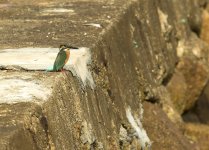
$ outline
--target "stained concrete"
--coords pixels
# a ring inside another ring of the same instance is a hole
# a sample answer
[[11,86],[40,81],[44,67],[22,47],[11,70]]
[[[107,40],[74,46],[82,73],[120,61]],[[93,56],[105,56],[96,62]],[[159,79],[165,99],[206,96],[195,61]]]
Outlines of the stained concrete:
[[52,88],[49,83],[53,80],[53,74],[39,73],[33,74],[35,73],[30,73],[24,72],[20,74],[20,72],[2,72],[1,70],[0,75],[0,103],[4,103],[9,104],[13,103],[26,102],[31,102],[42,103],[47,100],[50,96],[52,92]]
[[[181,127],[183,121],[179,119],[180,126],[168,115],[181,117],[172,104],[172,98],[166,87],[173,75],[176,65],[181,58],[176,55],[178,42],[185,40],[192,35],[192,28],[198,28],[201,20],[190,18],[194,14],[190,8],[194,8],[199,12],[199,4],[189,0],[184,3],[179,0],[132,0],[128,1],[122,0],[92,1],[84,0],[80,1],[76,0],[48,1],[6,1],[0,3],[0,15],[1,19],[0,24],[0,41],[1,49],[29,47],[57,47],[61,44],[70,44],[91,49],[91,64],[87,65],[96,86],[91,89],[88,83],[87,86],[82,86],[81,77],[77,78],[70,72],[61,73],[57,72],[47,73],[39,71],[15,70],[0,70],[4,77],[3,82],[7,81],[6,77],[10,76],[13,80],[17,75],[22,84],[22,75],[33,79],[23,82],[31,85],[41,82],[44,87],[51,90],[51,94],[41,103],[34,103],[35,98],[30,102],[24,102],[13,104],[1,104],[1,129],[5,133],[0,135],[0,143],[4,149],[18,149],[24,138],[30,143],[26,149],[141,149],[141,139],[136,135],[136,130],[127,119],[125,109],[130,108],[136,122],[139,117],[143,128],[152,142],[152,149],[188,150],[196,147],[196,143],[191,144],[182,132]],[[86,25],[86,24],[100,24],[100,27]],[[196,13],[197,18],[201,13]],[[126,137],[121,139],[122,135]]]
[[[46,70],[52,68],[57,55],[59,51],[59,48],[20,48],[18,49],[6,49],[0,50],[0,67],[8,68],[11,66],[17,66],[23,69],[28,70],[36,71],[37,70],[48,71]],[[65,66],[64,66],[66,70],[69,70],[70,67],[77,65],[76,63],[80,60],[78,59],[84,59],[83,57],[87,54],[85,53],[90,53],[88,48],[81,48],[77,50],[73,49],[70,50],[70,59],[66,64]]]
[[1,61],[0,62],[0,66],[3,67],[7,68],[10,66],[18,66],[23,68],[27,70],[41,70],[46,71],[49,67],[53,66],[53,64],[59,51],[59,49],[57,48],[23,48],[21,49],[11,49],[1,50],[0,57]]

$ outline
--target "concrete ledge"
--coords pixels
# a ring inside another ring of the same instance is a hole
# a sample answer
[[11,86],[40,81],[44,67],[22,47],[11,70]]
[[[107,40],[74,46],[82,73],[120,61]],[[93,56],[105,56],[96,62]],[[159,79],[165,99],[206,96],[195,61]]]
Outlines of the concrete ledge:
[[[58,72],[48,73],[35,70],[44,69],[50,65],[55,56],[54,49],[43,49],[28,59],[33,65],[26,64],[27,71],[19,70],[1,70],[0,91],[2,98],[1,111],[2,123],[1,130],[5,130],[4,137],[0,139],[1,146],[9,145],[9,149],[17,149],[24,138],[33,143],[28,149],[139,149],[146,149],[150,147],[150,143],[143,140],[136,130],[142,130],[152,142],[152,149],[188,150],[193,148],[181,131],[164,113],[159,105],[143,102],[147,100],[154,103],[159,101],[163,106],[170,103],[170,98],[165,86],[172,75],[177,61],[176,50],[178,39],[184,39],[191,32],[188,22],[179,23],[181,19],[189,16],[185,6],[194,4],[187,1],[183,4],[180,0],[155,1],[151,0],[132,0],[128,2],[124,0],[92,1],[70,1],[65,0],[46,3],[35,1],[28,2],[24,0],[20,2],[8,1],[1,5],[0,16],[2,17],[0,34],[4,36],[0,37],[1,49],[29,47],[57,47],[61,44],[69,44],[91,48],[91,63],[85,63],[84,67],[87,71],[75,67],[74,73],[79,77],[75,78],[71,72],[62,73]],[[20,49],[24,53],[15,61],[17,53],[0,52],[0,57],[4,59],[0,64],[7,66],[11,65],[5,57],[11,58],[13,63],[20,62],[21,57],[27,53],[34,54],[39,50]],[[131,112],[134,124],[129,119],[126,114],[127,107]],[[36,64],[36,57],[42,62],[40,66]],[[169,105],[169,113],[176,111]],[[11,120],[17,122],[19,126],[13,126]],[[49,55],[43,56],[43,52],[51,51]],[[9,122],[11,129],[6,127],[5,122]],[[79,63],[86,62],[86,59],[79,59]],[[14,142],[14,147],[7,144]],[[92,23],[98,26],[87,25]],[[164,89],[165,93],[158,88]],[[4,138],[8,136],[13,138]]]
[[1,71],[0,74],[0,103],[4,103],[8,104],[24,102],[31,102],[42,103],[49,99],[50,96],[52,92],[52,82],[51,82],[57,75],[48,73],[44,73],[16,72],[12,71],[6,72]]

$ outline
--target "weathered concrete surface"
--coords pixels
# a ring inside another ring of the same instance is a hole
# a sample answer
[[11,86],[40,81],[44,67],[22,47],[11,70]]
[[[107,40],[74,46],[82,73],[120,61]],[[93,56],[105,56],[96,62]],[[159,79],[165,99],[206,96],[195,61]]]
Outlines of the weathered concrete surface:
[[[209,119],[208,114],[208,101],[208,81],[206,80],[204,81],[207,81],[205,86],[203,90],[199,87],[199,92],[195,92],[196,94],[201,92],[200,96],[198,98],[194,104],[193,102],[193,107],[191,107],[188,111],[184,112],[183,117],[184,121],[189,123],[184,124],[184,133],[192,143],[197,143],[199,148],[199,149],[204,150],[208,149],[209,145],[207,141],[208,141],[208,127],[209,129],[208,122]],[[190,49],[192,50],[193,56],[195,55],[198,61],[198,62],[202,64],[199,68],[199,69],[203,71],[200,76],[199,75],[197,81],[201,79],[203,82],[205,78],[200,78],[204,74],[202,74],[204,70],[200,68],[204,67],[205,69],[209,68],[207,67],[208,61],[208,32],[208,2],[204,4],[205,9],[206,8],[203,12],[202,17],[202,23],[200,35],[201,39],[207,43],[202,42],[198,38],[198,42],[195,42],[197,44],[193,44],[194,42],[190,42],[191,44],[189,45],[193,45],[194,48]],[[189,54],[189,51],[186,53]],[[202,84],[197,85],[200,86]]]
[[[58,48],[23,48],[19,49],[10,49],[0,50],[0,67],[4,70],[16,70],[37,71],[45,71],[45,72],[49,71],[53,69],[53,65],[59,50]],[[93,88],[95,85],[90,71],[88,70],[88,66],[91,62],[91,52],[89,48],[83,47],[80,48],[75,50],[76,49],[71,49],[70,52],[70,57],[71,59],[65,64],[64,69],[72,72],[73,75],[78,77],[82,82],[84,86],[88,84]],[[11,88],[15,88],[8,84],[10,83],[17,83],[24,87],[23,85],[29,83],[24,83],[20,80],[16,80],[17,76],[15,78],[7,80],[1,82],[1,87],[9,91],[7,87],[10,86]],[[39,89],[42,87],[38,86],[40,87],[34,87],[35,89]],[[1,92],[7,95],[5,92],[7,91],[3,91]],[[30,89],[25,90],[26,92]],[[4,78],[6,77],[1,77]]]
[[194,59],[196,58],[187,57],[185,57],[181,59],[176,67],[175,73],[172,78],[168,85],[168,88],[174,104],[176,108],[179,112],[181,114],[187,110],[188,110],[193,107],[195,103],[198,99],[203,89],[208,81],[208,76],[209,70],[207,66],[203,63],[200,61]]
[[32,73],[22,72],[20,75],[20,72],[16,72],[10,71],[9,72],[5,71],[1,71],[0,74],[0,103],[11,103],[26,102],[30,102],[43,103],[48,100],[52,92],[51,81],[54,80],[55,74],[43,73],[39,73],[37,72],[36,74]]
[[[131,111],[135,118],[139,118],[149,137],[153,143],[152,149],[188,150],[195,148],[182,133],[179,126],[174,124],[175,120],[181,121],[180,114],[176,108],[170,92],[167,87],[172,78],[178,59],[176,54],[179,43],[185,40],[192,37],[191,28],[198,32],[201,21],[198,17],[200,15],[199,1],[194,1],[168,0],[132,0],[128,1],[114,0],[101,1],[95,0],[90,2],[86,0],[80,1],[74,0],[69,2],[64,0],[60,1],[40,2],[42,1],[3,1],[0,6],[0,16],[2,19],[0,22],[1,33],[0,41],[1,49],[6,48],[39,47],[57,47],[61,44],[66,43],[71,43],[72,45],[83,46],[91,48],[92,59],[92,63],[89,67],[92,73],[96,87],[92,90],[89,86],[81,86],[79,79],[74,77],[68,72],[64,73],[57,73],[29,72],[27,76],[35,76],[33,83],[43,80],[43,85],[52,78],[52,80],[45,86],[52,87],[51,93],[46,101],[38,106],[34,103],[20,103],[11,105],[5,104],[1,104],[2,108],[1,111],[5,113],[5,118],[9,120],[9,108],[21,108],[13,110],[16,115],[11,115],[19,125],[15,127],[11,124],[15,131],[21,131],[21,137],[25,137],[31,143],[29,149],[123,149],[127,148],[140,149],[142,145],[140,145],[141,139],[137,138],[135,129],[128,121],[125,110],[130,107]],[[15,134],[11,134],[11,130],[6,130],[7,125],[2,125],[2,130],[5,130],[5,137],[0,139],[1,145],[9,147],[6,149],[18,149],[19,139]],[[23,77],[26,72],[6,71],[0,71],[5,77],[9,74],[18,74]],[[101,24],[102,28],[83,25],[90,23],[96,23]],[[188,54],[187,49],[179,54],[179,59]],[[204,51],[201,55],[191,54],[197,59],[208,52]],[[192,13],[194,7],[198,13]],[[168,117],[164,114],[163,110],[166,110]],[[7,146],[13,142],[15,146]],[[199,88],[197,93],[201,91],[202,85]],[[167,118],[175,116],[178,119]],[[1,118],[1,122],[8,122]],[[144,103],[144,109],[140,105]],[[144,111],[144,117],[139,117],[143,115],[143,109]],[[25,120],[20,117],[28,118]],[[196,17],[190,17],[195,14]],[[151,102],[142,102],[146,100]]]
[[199,147],[199,149],[204,150],[208,150],[208,146],[209,134],[209,127],[208,125],[200,124],[190,123],[186,123],[188,124],[185,124],[184,130],[184,134],[187,136],[191,143],[198,143]]
[[1,150],[12,149],[32,150],[41,149],[50,149],[49,141],[48,137],[46,119],[43,115],[42,112],[41,107],[33,103],[19,103],[14,105],[2,104],[0,106],[0,143],[1,147],[0,148]]
[[209,111],[208,107],[209,109],[209,87],[208,82],[207,84],[198,100],[194,109],[195,109],[195,111],[198,117],[200,122],[206,124],[208,124],[209,126],[209,117],[208,115]]
[[[184,136],[182,133],[178,128],[178,126],[172,123],[165,113],[159,106],[155,104],[155,105],[145,102],[144,105],[145,112],[144,117],[144,123],[146,124],[146,128],[151,139],[155,139],[157,140],[153,141],[153,148],[157,150],[158,149],[166,149],[164,150],[171,149],[196,149],[195,145],[194,144],[192,148],[191,145],[187,139],[186,140]],[[171,137],[176,137],[174,141]],[[159,133],[160,130],[160,135]]]
[[[84,24],[91,23],[99,23],[106,27],[110,23],[110,19],[114,19],[116,16],[115,14],[116,8],[120,7],[122,1],[117,1],[115,2],[110,0],[102,2],[97,0],[90,1],[86,0],[65,0],[59,1],[55,0],[51,1],[48,0],[44,2],[39,0],[27,1],[22,0],[20,1],[10,1],[6,0],[1,2],[1,23],[0,34],[2,35],[0,38],[1,43],[1,48],[34,47],[58,47],[59,44],[65,44],[69,43],[74,45],[90,47],[97,41],[97,38],[102,29],[89,26],[84,26]],[[63,9],[67,12],[52,11],[55,9]],[[109,5],[112,3],[115,5]]]
[[[208,91],[209,86],[208,85],[208,81],[206,85],[204,88],[201,92],[201,94],[193,107],[193,108],[190,109],[183,114],[183,119],[187,122],[184,127],[184,133],[188,138],[191,142],[196,143],[198,144],[200,149],[203,150],[204,150],[208,149],[209,145],[207,141],[208,141],[209,134],[208,133],[209,128],[208,123],[209,118],[208,115],[209,106]],[[208,5],[206,2],[205,7],[206,8],[203,12],[202,17],[202,25],[200,35],[201,39],[207,43],[202,43],[202,46],[199,46],[201,50],[199,54],[201,54],[201,58],[207,62],[208,64],[208,49],[205,45],[209,44],[208,37]]]
[[[11,66],[18,66],[26,70],[41,70],[45,71],[50,67],[52,67],[56,58],[57,54],[59,51],[59,49],[57,48],[22,48],[18,49],[8,49],[0,50],[0,67],[3,67],[8,68]],[[71,59],[66,63],[65,68],[65,69],[69,69],[71,64],[72,65],[75,64],[81,56],[85,54],[88,49],[84,49],[74,50],[72,49],[70,52]]]
[[[209,12],[206,10],[205,9],[202,15],[203,20],[201,34],[200,35],[202,40],[203,40],[208,43],[209,43],[208,31],[209,29],[208,23],[209,19]],[[209,9],[208,7],[207,9]]]
[[191,123],[191,122],[196,123],[209,124],[209,119],[208,115],[209,111],[208,106],[209,108],[209,94],[208,96],[209,92],[209,87],[208,82],[207,84],[203,91],[202,92],[201,96],[199,98],[194,107],[183,115],[184,120]]
[[9,66],[18,66],[23,68],[26,70],[46,70],[50,67],[53,66],[54,61],[56,58],[57,54],[59,50],[58,48],[23,48],[21,49],[9,49],[1,50],[0,57],[1,61],[0,62],[0,66],[2,67],[9,68]]

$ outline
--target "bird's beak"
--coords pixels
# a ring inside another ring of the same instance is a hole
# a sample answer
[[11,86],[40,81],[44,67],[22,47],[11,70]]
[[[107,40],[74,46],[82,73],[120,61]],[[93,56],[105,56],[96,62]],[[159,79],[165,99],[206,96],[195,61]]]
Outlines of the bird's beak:
[[80,49],[78,47],[70,46],[68,46],[68,48],[73,49]]

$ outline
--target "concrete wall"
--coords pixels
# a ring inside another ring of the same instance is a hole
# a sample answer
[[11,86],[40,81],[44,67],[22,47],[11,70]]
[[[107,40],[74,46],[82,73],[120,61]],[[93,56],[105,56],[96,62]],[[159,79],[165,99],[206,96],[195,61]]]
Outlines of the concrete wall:
[[[41,103],[25,102],[17,104],[24,109],[26,104],[31,105],[21,114],[12,114],[22,117],[13,119],[20,125],[13,127],[18,130],[17,135],[21,133],[21,137],[12,134],[8,131],[5,134],[13,138],[5,138],[6,136],[0,140],[1,145],[8,145],[9,149],[18,149],[22,142],[21,138],[29,140],[29,149],[122,149],[147,149],[149,146],[149,139],[153,142],[151,146],[153,150],[165,150],[169,149],[174,150],[188,150],[194,148],[198,148],[198,143],[189,141],[182,132],[182,128],[185,124],[181,117],[182,113],[193,107],[208,80],[207,70],[208,71],[207,61],[202,62],[202,58],[207,59],[205,50],[207,46],[200,47],[201,43],[197,35],[200,31],[201,23],[201,6],[206,3],[196,0],[188,0],[183,2],[180,0],[152,0],[108,1],[104,2],[96,1],[91,2],[85,1],[72,1],[72,5],[63,0],[63,6],[69,7],[74,10],[74,14],[68,15],[64,14],[43,19],[43,15],[38,17],[43,24],[38,28],[37,22],[34,22],[35,28],[45,29],[40,33],[39,37],[44,37],[48,29],[56,27],[57,38],[53,37],[51,40],[43,38],[40,42],[37,36],[28,38],[27,42],[37,41],[37,43],[32,43],[33,46],[50,46],[65,41],[66,37],[73,43],[90,48],[92,61],[89,67],[95,83],[96,87],[92,89],[89,85],[83,86],[81,81],[70,72],[61,73],[57,72],[48,73],[32,71],[28,73],[24,71],[5,70],[1,71],[2,75],[6,77],[13,72],[16,74],[25,74],[32,77],[46,86],[51,92],[47,99]],[[194,94],[189,102],[182,100],[182,96],[186,98],[191,88],[185,88],[184,91],[180,97],[175,97],[182,84],[186,87],[192,87],[192,89],[199,85],[192,93]],[[190,68],[187,74],[187,66],[185,62],[185,57],[204,68],[199,71],[193,71],[195,65],[188,63]],[[94,22],[102,24],[102,28],[91,27],[82,26],[86,22]],[[10,112],[7,108],[14,106],[16,108],[15,104],[1,104],[1,106],[5,106],[1,113],[6,115]],[[17,47],[25,46],[24,40],[24,36],[19,39],[19,43],[12,40],[11,42]],[[196,55],[195,50],[188,46],[196,42],[200,50],[200,55]],[[46,4],[33,1],[34,7],[45,8]],[[8,122],[9,126],[13,126],[12,122],[1,119],[2,125],[0,129],[5,130],[4,122]],[[26,35],[35,31],[28,27],[26,29]],[[135,120],[131,122],[128,116],[129,111]],[[58,5],[56,1],[53,1],[50,6],[54,7]],[[7,45],[1,44],[5,47],[12,47],[12,45]],[[192,73],[196,74],[195,78],[189,78],[194,75]],[[46,21],[51,22],[47,27]],[[8,33],[5,38],[12,36]],[[38,18],[32,14],[31,18]],[[196,83],[186,81],[195,81],[198,79]],[[21,110],[16,110],[13,112],[21,112]],[[63,28],[58,28],[57,23]],[[190,80],[182,80],[188,77]],[[12,146],[11,141],[16,146]],[[197,75],[201,72],[201,76]]]

